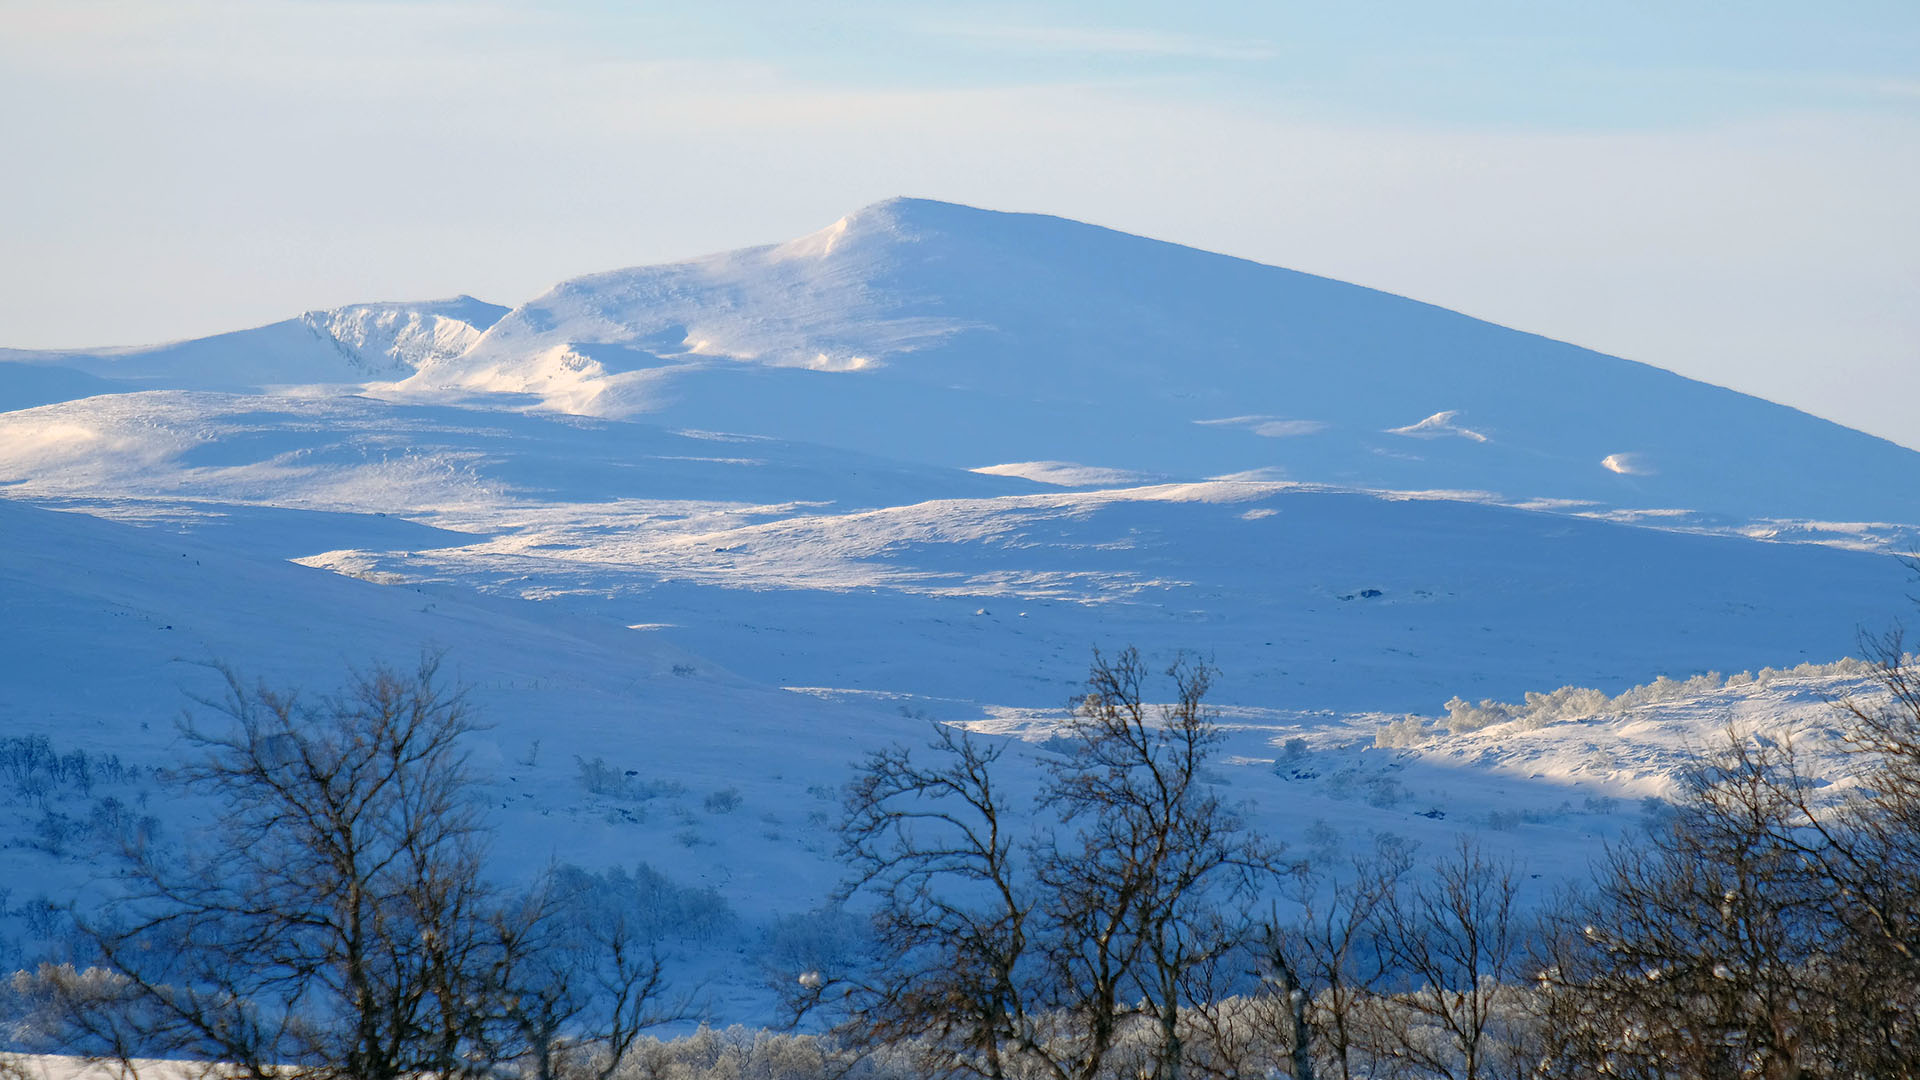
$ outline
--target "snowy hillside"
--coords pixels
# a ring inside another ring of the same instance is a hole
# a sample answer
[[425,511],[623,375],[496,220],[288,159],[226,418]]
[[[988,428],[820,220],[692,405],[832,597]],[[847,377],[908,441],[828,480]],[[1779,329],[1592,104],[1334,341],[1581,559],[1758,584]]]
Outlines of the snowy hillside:
[[1757,399],[1373,290],[1058,219],[904,199],[873,205],[801,240],[673,265],[612,272],[571,280],[503,317],[465,355],[427,364],[406,385],[536,393],[564,410],[771,435],[962,467],[1056,460],[1188,478],[1273,468],[1286,478],[1366,487],[1480,489],[1517,501],[1552,497],[1620,508],[1681,508],[1719,515],[1920,522],[1920,488],[1886,481],[1920,461],[1914,451]]
[[312,311],[293,319],[213,337],[157,346],[92,352],[0,350],[0,395],[9,382],[30,377],[33,368],[65,368],[116,381],[124,386],[234,390],[303,383],[354,383],[376,378],[403,378],[424,364],[462,354],[507,310],[464,296],[449,300],[417,303],[375,303]]
[[[0,586],[8,600],[8,636],[0,724],[9,739],[43,737],[55,753],[114,758],[132,770],[97,768],[93,787],[0,785],[11,926],[0,937],[32,950],[35,905],[86,888],[103,847],[92,830],[117,801],[177,834],[198,808],[164,801],[150,771],[179,752],[172,719],[219,686],[208,660],[244,658],[248,675],[315,691],[333,686],[344,667],[377,655],[406,663],[421,644],[446,648],[453,675],[467,682],[488,728],[476,746],[506,863],[530,867],[555,858],[602,866],[643,861],[681,881],[718,888],[736,920],[722,938],[674,950],[686,973],[706,976],[716,1018],[764,1021],[771,1006],[755,956],[774,915],[798,915],[821,903],[839,875],[826,829],[851,762],[873,745],[925,738],[922,711],[1027,741],[1009,780],[1027,786],[1064,711],[848,690],[777,691],[666,644],[661,633],[563,613],[558,604],[490,599],[458,586],[381,587],[275,561],[248,559],[194,538],[0,501]],[[1829,693],[1852,685],[1846,678],[1789,676],[1527,729],[1508,726],[1450,735],[1436,725],[1416,741],[1382,738],[1391,715],[1242,705],[1223,711],[1229,734],[1217,778],[1256,811],[1256,822],[1304,858],[1359,850],[1383,830],[1438,850],[1461,828],[1521,858],[1547,883],[1578,872],[1599,840],[1637,827],[1692,748],[1708,744],[1730,720],[1773,735],[1802,729],[1821,747]]]
[[1832,659],[1851,649],[1856,626],[1882,624],[1904,610],[1905,569],[1880,553],[1663,530],[1466,501],[1244,480],[1075,490],[774,440],[671,432],[635,423],[383,403],[360,397],[138,392],[0,414],[0,473],[16,494],[179,527],[257,557],[288,558],[380,582],[433,582],[590,612],[617,625],[645,624],[730,668],[773,683],[969,698],[1016,706],[1055,706],[1081,677],[1089,645],[1122,641],[1210,650],[1229,672],[1236,701],[1308,708],[1421,709],[1457,693],[1511,695],[1550,681],[1620,687],[1659,675]]
[[[501,865],[648,863],[682,882],[718,888],[734,920],[680,959],[708,976],[720,1019],[767,1020],[757,961],[770,926],[822,903],[839,872],[830,857],[838,786],[861,753],[946,721],[1024,740],[1015,755],[1030,782],[1095,647],[1137,644],[1157,663],[1186,648],[1212,656],[1231,736],[1217,778],[1295,852],[1345,851],[1383,830],[1439,846],[1463,828],[1527,859],[1544,881],[1578,872],[1599,839],[1636,827],[1687,754],[1732,723],[1822,735],[1824,695],[1855,684],[1823,671],[1610,699],[1654,679],[1832,661],[1909,609],[1910,573],[1892,554],[1920,547],[1920,454],[1770,403],[1362,288],[1051,218],[895,199],[789,244],[577,279],[511,311],[472,300],[347,306],[196,342],[98,352],[0,353],[0,735],[119,762],[98,789],[33,779],[0,791],[0,879],[0,939],[31,952],[48,899],[81,888],[99,851],[95,823],[135,809],[179,830],[197,810],[161,802],[152,772],[179,752],[172,720],[219,684],[211,662],[278,684],[331,688],[348,668],[440,650],[491,726],[475,747],[501,834]],[[1571,684],[1602,705],[1536,722],[1441,723],[1449,698],[1509,700]]]
[[[925,738],[924,713],[1028,741],[1012,782],[1027,784],[1065,710],[850,690],[779,691],[667,643],[665,633],[567,613],[562,603],[493,599],[456,585],[382,587],[276,561],[247,558],[169,528],[142,529],[0,500],[0,587],[7,599],[6,686],[0,724],[8,739],[44,737],[55,753],[115,757],[132,772],[99,768],[93,788],[0,786],[9,911],[23,919],[0,936],[32,949],[31,912],[38,903],[85,887],[102,847],[90,830],[115,799],[177,833],[196,807],[165,803],[149,771],[178,753],[173,718],[219,686],[208,661],[240,662],[246,675],[317,692],[335,685],[343,669],[377,656],[407,664],[421,647],[445,648],[452,674],[467,683],[488,728],[474,749],[486,775],[503,860],[525,867],[556,858],[594,865],[647,863],[687,883],[716,886],[739,920],[728,937],[679,954],[685,968],[711,977],[715,1011],[722,1020],[764,1020],[769,1003],[753,955],[772,916],[801,914],[822,901],[838,876],[826,830],[851,763],[871,746]],[[1305,857],[1361,849],[1381,830],[1439,849],[1462,827],[1521,857],[1547,882],[1579,871],[1598,840],[1632,828],[1648,813],[1640,800],[1665,793],[1689,749],[1709,743],[1730,720],[1775,735],[1798,728],[1819,740],[1828,722],[1823,695],[1853,685],[1842,677],[1787,677],[1533,727],[1494,727],[1452,736],[1435,724],[1418,740],[1382,738],[1391,715],[1269,706],[1230,707],[1218,779],[1257,810],[1256,822]]]

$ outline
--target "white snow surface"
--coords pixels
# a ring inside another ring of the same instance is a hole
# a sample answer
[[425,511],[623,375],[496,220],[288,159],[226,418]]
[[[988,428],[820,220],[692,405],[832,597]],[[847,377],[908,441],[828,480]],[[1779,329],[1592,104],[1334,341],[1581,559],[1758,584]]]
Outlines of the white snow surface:
[[463,296],[447,300],[416,303],[369,303],[307,312],[297,318],[208,338],[154,346],[96,351],[33,351],[0,349],[0,395],[11,382],[34,376],[34,369],[66,369],[114,381],[120,389],[160,387],[235,391],[307,383],[336,384],[405,377],[424,364],[465,353],[507,309]]
[[[474,300],[353,306],[200,341],[127,351],[0,354],[0,730],[152,768],[180,754],[172,720],[218,684],[216,661],[269,683],[331,689],[347,668],[439,651],[491,726],[473,743],[499,827],[502,874],[560,859],[597,867],[643,860],[687,883],[715,885],[741,916],[725,939],[681,946],[683,968],[708,982],[714,1020],[766,1021],[771,1003],[755,958],[767,920],[821,904],[837,878],[830,827],[851,762],[884,742],[923,740],[930,721],[1021,740],[1013,786],[1031,785],[1094,647],[1139,644],[1157,664],[1184,647],[1213,657],[1229,740],[1216,777],[1295,853],[1325,857],[1387,830],[1440,849],[1462,829],[1526,860],[1541,889],[1580,872],[1602,841],[1630,833],[1690,754],[1731,726],[1773,737],[1798,729],[1827,761],[1833,678],[1791,678],[1522,730],[1511,724],[1382,747],[1380,727],[1458,696],[1507,700],[1573,683],[1613,693],[1654,678],[1831,660],[1904,611],[1911,579],[1893,554],[1920,545],[1920,455],[1791,410],[1367,289],[1049,218],[895,199],[789,244],[577,279],[509,312]],[[100,888],[85,845],[46,842],[48,812],[83,820],[97,794],[40,801],[0,792],[0,947],[29,951],[27,901]],[[150,778],[128,785],[179,836],[204,808],[162,803]],[[636,795],[589,792],[581,761],[633,773]]]

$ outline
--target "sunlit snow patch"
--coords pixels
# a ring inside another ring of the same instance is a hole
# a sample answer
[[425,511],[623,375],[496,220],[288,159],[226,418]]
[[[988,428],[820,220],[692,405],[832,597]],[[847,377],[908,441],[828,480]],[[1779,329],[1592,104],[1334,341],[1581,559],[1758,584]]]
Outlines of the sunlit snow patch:
[[1398,428],[1388,429],[1387,433],[1419,438],[1460,437],[1474,442],[1485,443],[1489,441],[1486,435],[1459,425],[1455,422],[1459,416],[1459,410],[1445,410],[1436,413],[1414,424]]
[[1611,472],[1622,475],[1637,476],[1653,475],[1655,471],[1647,462],[1644,455],[1633,453],[1616,453],[1609,455],[1602,460],[1601,465]]
[[835,356],[825,352],[818,352],[812,360],[802,365],[810,370],[826,372],[852,372],[872,369],[881,365],[869,357],[850,355]]
[[431,362],[458,357],[477,342],[486,328],[507,311],[464,296],[451,300],[419,304],[363,304],[306,312],[298,320],[319,337],[332,342],[351,365],[372,375],[406,375]]
[[1330,425],[1323,421],[1287,418],[1263,415],[1249,415],[1214,419],[1198,420],[1193,422],[1203,426],[1234,426],[1246,428],[1256,435],[1269,438],[1287,438],[1316,434],[1327,429]]
[[976,473],[1020,478],[1061,487],[1102,487],[1127,486],[1152,482],[1160,478],[1148,474],[1127,470],[1083,465],[1071,462],[1053,461],[1032,461],[1001,464],[971,469]]
[[824,258],[830,255],[846,235],[851,224],[850,217],[843,217],[826,228],[776,247],[771,254],[772,261],[783,261],[808,258]]

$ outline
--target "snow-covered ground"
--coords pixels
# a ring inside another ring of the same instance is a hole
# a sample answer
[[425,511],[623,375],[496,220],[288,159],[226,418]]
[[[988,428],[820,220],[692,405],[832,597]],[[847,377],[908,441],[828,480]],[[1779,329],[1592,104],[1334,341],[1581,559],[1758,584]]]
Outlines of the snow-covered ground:
[[[17,1075],[26,1080],[122,1080],[122,1073],[115,1063],[90,1064],[78,1058],[50,1055],[0,1054],[0,1066],[12,1070],[6,1075]],[[204,1063],[147,1059],[139,1059],[135,1063],[139,1076],[148,1080],[199,1080],[205,1073]]]
[[1906,609],[1911,577],[1892,555],[1920,544],[1920,454],[1762,401],[1368,290],[1053,219],[894,200],[790,244],[574,280],[511,312],[473,300],[351,306],[203,341],[89,354],[0,354],[0,737],[119,762],[91,784],[14,784],[0,792],[0,937],[31,950],[47,900],[91,887],[98,820],[129,811],[186,829],[196,808],[162,799],[151,771],[179,754],[173,719],[219,685],[213,662],[273,683],[330,689],[348,668],[440,650],[491,726],[475,743],[499,826],[502,872],[560,859],[597,867],[639,861],[721,894],[736,914],[724,935],[678,945],[725,1021],[765,1019],[762,928],[821,903],[840,873],[831,858],[838,786],[863,752],[945,721],[1024,741],[1011,760],[1037,766],[1096,645],[1210,654],[1230,738],[1216,775],[1293,852],[1325,856],[1386,831],[1438,847],[1463,828],[1524,859],[1545,888],[1644,817],[1690,753],[1727,727],[1806,731],[1817,752],[1841,675],[1798,675],[1551,722],[1414,732],[1402,714],[1442,715],[1445,702],[1589,685],[1610,695],[1655,678],[1833,660]]

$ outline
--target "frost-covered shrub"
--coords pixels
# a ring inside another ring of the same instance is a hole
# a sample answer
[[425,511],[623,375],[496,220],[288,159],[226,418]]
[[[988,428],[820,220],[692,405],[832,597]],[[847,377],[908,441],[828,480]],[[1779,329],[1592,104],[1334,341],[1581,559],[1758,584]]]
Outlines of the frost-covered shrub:
[[48,738],[42,735],[0,737],[0,779],[13,794],[30,798],[45,798],[64,788],[89,796],[96,783],[124,784],[139,778],[139,770],[123,764],[117,755],[97,755],[78,749],[63,754],[56,751]]
[[1665,828],[1677,811],[1672,804],[1656,796],[1644,796],[1640,803],[1640,825],[1647,833],[1656,834]]
[[75,838],[77,831],[73,819],[67,815],[49,808],[44,810],[33,826],[33,847],[57,857],[64,855]]
[[1368,781],[1366,800],[1370,805],[1379,808],[1390,808],[1396,805],[1406,797],[1407,793],[1404,787],[1394,776],[1376,776]]
[[1525,703],[1519,714],[1526,727],[1537,727],[1551,722],[1594,714],[1606,708],[1608,697],[1604,692],[1593,688],[1564,686],[1549,693],[1527,692],[1524,699]]
[[582,786],[591,794],[614,796],[623,793],[626,778],[618,769],[608,765],[602,757],[596,755],[593,759],[575,757]]
[[[1531,730],[1555,723],[1628,710],[1632,708],[1698,697],[1728,687],[1765,687],[1780,679],[1859,678],[1873,673],[1873,663],[1855,658],[1845,658],[1828,664],[1803,663],[1788,669],[1762,668],[1758,673],[1740,672],[1730,677],[1712,671],[1678,679],[1663,675],[1646,684],[1634,686],[1613,697],[1598,689],[1566,685],[1548,693],[1527,692],[1520,704],[1483,699],[1477,705],[1457,696],[1446,702],[1442,723],[1450,734],[1463,734],[1498,724],[1510,724],[1517,730]],[[1415,716],[1383,727],[1375,742],[1384,748],[1417,745],[1433,732],[1415,724]]]
[[686,791],[684,784],[673,780],[647,780],[640,777],[637,769],[622,769],[608,764],[604,758],[597,755],[590,759],[575,757],[582,786],[591,794],[637,802],[641,802],[660,797],[680,795]]
[[142,848],[157,839],[160,831],[160,820],[154,815],[137,813],[116,796],[104,796],[94,802],[90,809],[87,828],[97,842],[110,848]]
[[776,918],[765,930],[760,953],[769,969],[781,975],[807,972],[840,970],[869,953],[869,928],[866,921],[836,904],[808,912]]
[[1514,707],[1486,698],[1477,707],[1456,695],[1446,703],[1447,714],[1445,725],[1451,734],[1460,734],[1511,720],[1514,715]]
[[28,899],[16,913],[23,919],[26,928],[32,936],[44,939],[51,939],[59,933],[67,916],[65,907],[43,893]]
[[708,794],[704,801],[704,807],[709,813],[718,814],[732,813],[742,805],[742,797],[738,789],[732,787]]
[[637,1044],[613,1080],[907,1080],[925,1075],[908,1053],[882,1050],[851,1054],[825,1037],[744,1028],[737,1025],[721,1030],[704,1027],[692,1035],[673,1040],[645,1039]]
[[1433,736],[1433,731],[1422,717],[1410,714],[1401,719],[1384,724],[1375,733],[1375,744],[1377,748],[1394,749],[1414,747],[1428,742]]
[[726,899],[711,887],[681,885],[642,862],[631,871],[616,866],[598,874],[573,865],[563,865],[554,871],[555,884],[577,907],[583,918],[619,918],[638,939],[652,944],[671,939],[706,941],[717,938],[733,926],[736,917]]

